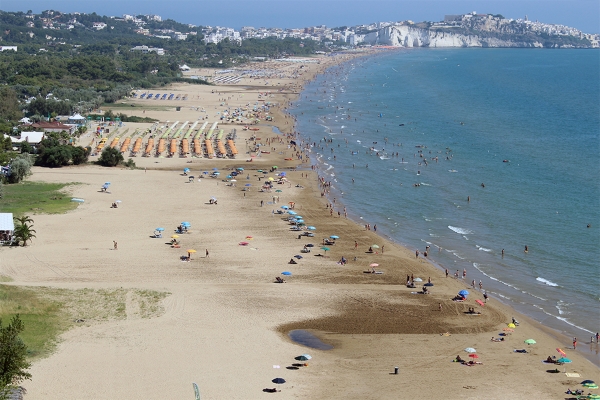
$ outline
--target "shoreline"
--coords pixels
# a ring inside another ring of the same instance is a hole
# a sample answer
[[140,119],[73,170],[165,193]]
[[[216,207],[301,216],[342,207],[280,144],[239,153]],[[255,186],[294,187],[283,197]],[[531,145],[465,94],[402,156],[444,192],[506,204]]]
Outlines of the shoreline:
[[[269,380],[282,375],[288,382],[279,394],[285,398],[390,398],[401,392],[408,397],[422,396],[423,388],[413,383],[418,380],[429,382],[428,395],[460,398],[470,395],[500,398],[542,394],[547,398],[564,398],[563,383],[573,381],[561,374],[559,380],[541,371],[539,361],[561,343],[547,336],[526,318],[505,343],[492,343],[488,339],[507,323],[513,310],[491,299],[480,316],[465,316],[467,305],[448,300],[468,283],[444,278],[443,273],[424,260],[415,258],[411,250],[360,226],[350,219],[331,217],[318,188],[317,171],[297,169],[298,161],[279,167],[287,172],[291,185],[274,186],[283,190],[280,194],[259,192],[258,170],[280,162],[289,150],[279,135],[268,130],[260,136],[277,150],[250,165],[244,160],[219,160],[190,159],[192,170],[244,166],[251,184],[249,192],[223,184],[221,179],[202,179],[192,184],[175,171],[189,165],[185,159],[135,158],[140,170],[109,169],[92,166],[54,170],[36,168],[32,180],[85,182],[72,193],[87,200],[74,211],[61,216],[34,216],[39,238],[20,253],[12,252],[0,265],[0,271],[15,276],[14,284],[78,288],[114,287],[155,289],[169,292],[163,316],[147,320],[136,318],[135,309],[128,304],[126,320],[91,322],[66,333],[55,354],[34,364],[33,381],[24,382],[32,397],[67,398],[75,393],[88,398],[114,398],[115,392],[126,398],[181,398],[192,395],[190,382],[198,382],[205,398],[260,398],[262,388],[274,386]],[[317,228],[314,239],[300,238],[273,211],[294,200],[297,212]],[[170,229],[182,220],[192,221],[192,235],[182,235],[183,249],[172,249],[147,237],[157,225]],[[283,333],[291,326],[316,330],[335,345],[331,351],[311,350],[294,343]],[[467,346],[476,346],[485,364],[474,369],[449,362]],[[408,273],[434,282],[433,295],[416,295],[403,284]],[[590,376],[598,369],[573,352],[575,363],[564,366]],[[286,369],[296,356],[307,351],[314,355],[309,368]],[[322,257],[315,257],[322,238],[335,234],[341,237]],[[318,245],[294,266],[287,263],[309,240]],[[523,339],[535,336],[539,343],[525,356],[509,351],[524,346]],[[276,118],[274,124],[284,135],[293,131],[292,117]],[[186,264],[177,259],[189,246],[198,249],[198,257]],[[115,194],[97,193],[96,181],[112,180]],[[272,277],[287,269],[293,272],[284,285],[272,284]],[[373,261],[381,264],[382,275],[362,273]],[[365,250],[375,242],[385,246],[385,253],[365,254]],[[112,197],[124,200],[118,211],[107,208]],[[212,194],[220,199],[218,206],[204,204]],[[119,251],[108,251],[109,243],[118,237]],[[237,369],[238,385],[230,385],[232,369]],[[394,365],[400,366],[401,376],[390,377]],[[335,263],[344,255],[349,261],[346,266]],[[270,205],[273,195],[281,196],[281,202]],[[36,258],[55,269],[41,268]],[[86,232],[85,237],[73,237],[72,232]],[[253,361],[249,369],[239,359]],[[210,258],[199,255],[210,248]],[[356,239],[360,249],[352,249]]]
[[[586,341],[593,332],[569,322],[552,319],[550,327],[541,321],[549,317],[556,318],[553,316],[547,315],[542,312],[536,312],[536,310],[530,310],[533,314],[529,313],[525,310],[519,310],[515,304],[511,304],[509,300],[502,298],[502,294],[494,298],[511,310],[514,314],[535,322],[548,333],[551,333],[553,337],[566,343],[570,343],[574,336],[585,339],[581,341],[583,354],[591,362],[600,367],[600,357],[598,357],[598,343]],[[381,230],[378,234],[382,237],[397,245],[408,249],[417,250],[414,246],[407,244],[393,238]],[[337,194],[338,201],[337,209],[346,206],[343,195],[338,188],[334,194],[327,192],[326,196],[330,203]],[[443,264],[435,260],[435,253],[425,260],[429,262],[435,267],[443,272],[446,267]],[[353,214],[351,209],[349,209],[348,216],[359,226],[363,225],[362,217],[357,214]],[[312,159],[312,164],[319,168],[319,162]],[[475,273],[485,276],[480,270]],[[464,284],[469,287],[468,281]]]

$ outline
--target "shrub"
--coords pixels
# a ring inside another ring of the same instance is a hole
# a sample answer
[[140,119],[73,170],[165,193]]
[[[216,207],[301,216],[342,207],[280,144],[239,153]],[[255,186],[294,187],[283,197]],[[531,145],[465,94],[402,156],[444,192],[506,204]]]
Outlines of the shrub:
[[120,151],[115,148],[106,147],[103,151],[99,159],[99,163],[104,166],[110,167],[114,167],[123,162],[124,158]]

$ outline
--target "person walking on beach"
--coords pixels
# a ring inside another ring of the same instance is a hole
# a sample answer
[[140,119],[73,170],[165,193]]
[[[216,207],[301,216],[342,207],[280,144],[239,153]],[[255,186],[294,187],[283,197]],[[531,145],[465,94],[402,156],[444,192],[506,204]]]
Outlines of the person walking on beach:
[[209,253],[208,249],[206,249],[205,254],[205,258],[209,258]]
[[576,349],[577,343],[577,339],[575,336],[573,339],[573,349]]
[[116,250],[118,249],[118,245],[117,241],[113,241],[113,249]]
[[449,273],[448,269],[445,269],[445,275],[447,279],[449,275]]
[[599,343],[600,337],[600,333],[597,332],[595,336],[596,338],[596,343]]
[[357,250],[358,246],[358,244],[356,240],[355,239],[354,246],[354,250]]
[[475,280],[472,280],[472,281],[471,285],[474,290],[475,288]]
[[467,276],[466,269],[463,269],[463,275],[462,275],[464,280],[465,278],[466,280],[466,274]]
[[488,297],[487,292],[484,292],[483,296],[484,298],[484,303],[488,303],[487,302]]
[[481,279],[479,282],[479,286],[480,292],[482,289],[482,285],[483,287]]

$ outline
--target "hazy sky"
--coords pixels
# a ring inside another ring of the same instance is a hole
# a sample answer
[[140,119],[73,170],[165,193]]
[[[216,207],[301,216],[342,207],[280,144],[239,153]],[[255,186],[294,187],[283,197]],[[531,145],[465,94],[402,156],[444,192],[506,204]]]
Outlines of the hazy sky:
[[181,22],[199,25],[219,25],[238,29],[243,26],[293,28],[320,25],[332,27],[383,21],[397,21],[409,19],[415,21],[441,21],[445,14],[459,14],[471,12],[501,14],[508,18],[522,18],[527,14],[530,20],[567,25],[577,28],[587,33],[600,33],[600,0],[473,0],[469,1],[449,0],[247,0],[35,0],[0,0],[0,11],[24,11],[31,10],[35,13],[50,9],[66,12],[95,12],[102,15],[143,14],[157,14]]

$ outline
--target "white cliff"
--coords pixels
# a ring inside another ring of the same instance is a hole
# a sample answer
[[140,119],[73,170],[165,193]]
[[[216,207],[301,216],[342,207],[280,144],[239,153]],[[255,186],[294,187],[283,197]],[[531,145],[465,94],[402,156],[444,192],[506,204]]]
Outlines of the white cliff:
[[452,47],[543,47],[542,43],[536,41],[532,42],[523,42],[506,40],[490,37],[482,37],[475,35],[467,35],[446,30],[425,29],[409,25],[398,25],[394,26],[389,26],[374,32],[364,35],[364,42],[373,45],[384,45],[411,48],[412,47],[431,47],[435,48]]

